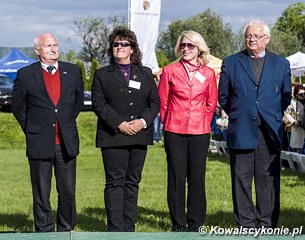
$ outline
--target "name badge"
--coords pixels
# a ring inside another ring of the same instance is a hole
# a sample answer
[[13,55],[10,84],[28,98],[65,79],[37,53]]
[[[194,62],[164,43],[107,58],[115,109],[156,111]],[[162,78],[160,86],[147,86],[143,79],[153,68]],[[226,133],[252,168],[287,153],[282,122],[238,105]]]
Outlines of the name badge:
[[206,80],[206,77],[201,74],[200,72],[196,72],[195,77],[196,79],[202,83]]
[[140,89],[141,83],[142,82],[134,81],[135,80],[130,80],[129,83],[129,87],[136,89]]

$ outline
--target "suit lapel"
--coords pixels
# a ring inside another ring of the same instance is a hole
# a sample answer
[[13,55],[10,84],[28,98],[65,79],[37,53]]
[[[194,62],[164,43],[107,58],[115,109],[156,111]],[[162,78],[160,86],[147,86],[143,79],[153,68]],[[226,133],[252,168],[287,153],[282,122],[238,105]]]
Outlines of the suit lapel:
[[181,78],[183,82],[187,84],[189,86],[191,86],[193,84],[194,80],[193,78],[193,81],[190,81],[189,79],[188,74],[182,62],[180,61],[179,60],[179,65],[177,65],[177,70],[176,68],[177,74],[178,72],[180,76],[182,72],[183,76],[182,78]]
[[59,69],[60,73],[61,91],[59,100],[57,105],[61,105],[60,104],[62,101],[64,95],[65,97],[65,94],[69,86],[69,69],[67,69],[66,65],[61,62],[58,62]]
[[113,64],[115,63],[111,63],[110,67],[108,71],[113,75],[114,79],[122,83],[123,85],[128,86],[128,85],[123,75],[119,69]]
[[265,62],[263,68],[262,74],[261,76],[261,80],[259,81],[263,82],[266,81],[267,77],[272,69],[273,63],[272,63],[274,59],[272,55],[273,54],[271,54],[267,51],[266,50]]
[[143,77],[142,76],[142,75],[138,66],[136,65],[132,65],[131,68],[130,80],[135,81],[141,82]]
[[246,52],[247,51],[244,51],[240,53],[240,62],[243,68],[251,80],[256,86],[257,84],[257,83],[251,67],[249,61],[248,56]]
[[44,71],[41,66],[40,62],[36,62],[38,63],[34,66],[33,71],[34,78],[38,86],[42,92],[45,97],[46,95],[46,97],[50,103],[51,104],[54,106],[54,104],[51,99],[48,92],[47,91],[46,86],[44,81],[43,72]]

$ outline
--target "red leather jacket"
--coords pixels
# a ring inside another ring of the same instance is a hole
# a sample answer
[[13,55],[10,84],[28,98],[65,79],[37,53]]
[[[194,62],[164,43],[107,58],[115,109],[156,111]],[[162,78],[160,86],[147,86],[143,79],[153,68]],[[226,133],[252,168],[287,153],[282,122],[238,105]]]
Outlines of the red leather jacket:
[[160,99],[160,115],[165,131],[181,134],[205,134],[210,132],[210,127],[216,106],[218,97],[215,73],[213,69],[206,66],[201,67],[191,82],[189,79],[187,73],[182,63],[180,61],[164,67],[158,88]]

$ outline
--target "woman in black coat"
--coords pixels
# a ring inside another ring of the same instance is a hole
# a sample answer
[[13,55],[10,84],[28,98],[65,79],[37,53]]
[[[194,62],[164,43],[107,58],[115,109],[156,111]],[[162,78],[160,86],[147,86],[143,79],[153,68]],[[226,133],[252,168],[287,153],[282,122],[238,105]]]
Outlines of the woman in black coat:
[[109,37],[109,46],[108,54],[110,58],[110,64],[96,71],[94,77],[92,88],[92,93],[93,109],[98,118],[96,141],[96,146],[101,148],[106,178],[106,182],[104,194],[107,217],[107,230],[123,232],[135,231],[136,213],[139,184],[147,150],[147,145],[152,143],[152,124],[159,111],[159,99],[157,89],[150,69],[141,65],[141,55],[135,34],[130,30],[124,27],[118,27],[113,31]]

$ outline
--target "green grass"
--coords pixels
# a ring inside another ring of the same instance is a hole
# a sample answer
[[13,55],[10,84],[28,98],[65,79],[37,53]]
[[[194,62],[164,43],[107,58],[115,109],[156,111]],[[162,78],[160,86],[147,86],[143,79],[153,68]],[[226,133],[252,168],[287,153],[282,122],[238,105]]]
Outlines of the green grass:
[[[0,113],[0,184],[1,188],[0,195],[0,231],[33,231],[32,198],[28,164],[25,154],[25,146],[23,133],[11,113]],[[94,147],[95,137],[96,118],[92,112],[83,112],[78,119],[81,145],[81,151],[77,161],[77,231],[106,231],[106,218],[103,195],[104,183],[104,172],[100,150]],[[171,227],[166,200],[166,163],[163,145],[149,146],[149,148],[143,172],[140,188],[137,227],[137,231],[150,232],[162,232],[169,231]],[[208,158],[206,176],[207,204],[207,227],[214,226],[231,227],[235,225],[232,212],[232,206],[230,176],[230,171],[227,157],[209,154]],[[304,214],[305,210],[305,174],[284,169],[281,180],[281,213],[279,225],[291,228],[305,226]],[[53,182],[51,201],[55,218],[56,203],[57,199],[54,181]]]

